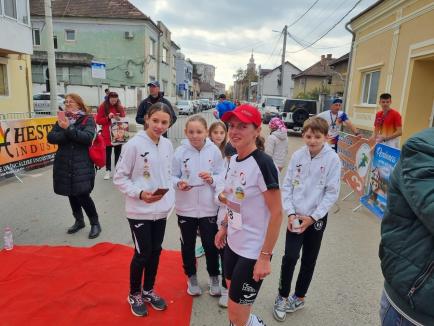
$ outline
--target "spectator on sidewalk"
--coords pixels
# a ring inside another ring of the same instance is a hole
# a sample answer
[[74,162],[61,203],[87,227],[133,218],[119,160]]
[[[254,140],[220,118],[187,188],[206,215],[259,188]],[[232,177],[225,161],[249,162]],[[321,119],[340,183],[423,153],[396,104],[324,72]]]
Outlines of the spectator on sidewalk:
[[232,102],[226,99],[226,95],[225,94],[221,94],[219,97],[219,102],[216,107],[216,118],[221,119],[222,119],[222,116],[227,112],[231,111],[235,109],[235,104]]
[[99,107],[97,113],[96,120],[97,124],[102,125],[102,134],[106,147],[106,172],[104,176],[104,180],[109,180],[111,176],[111,163],[112,151],[114,151],[115,163],[115,167],[118,161],[122,148],[122,144],[120,144],[113,146],[111,142],[110,129],[112,123],[112,119],[119,120],[126,115],[125,113],[125,109],[122,105],[116,92],[110,92],[107,98]]
[[342,126],[343,125],[350,129],[357,137],[359,134],[357,128],[352,124],[345,112],[341,111],[342,105],[342,100],[336,97],[332,102],[330,109],[320,113],[317,116],[322,118],[326,120],[329,126],[328,137],[328,141],[332,148],[337,152],[337,146],[339,138],[339,132]]
[[273,160],[278,167],[280,172],[281,172],[284,166],[287,154],[288,154],[288,140],[287,129],[283,121],[279,117],[274,117],[269,121],[270,135],[266,138],[265,148],[265,152],[272,157]]
[[396,148],[399,148],[399,138],[402,134],[402,119],[400,113],[396,110],[392,109],[390,106],[392,102],[391,95],[387,93],[380,94],[379,103],[382,110],[377,113],[375,118],[374,127],[374,133],[372,137],[376,140],[377,143],[383,143],[388,146]]
[[[160,85],[159,81],[153,81],[146,84],[149,88],[149,96],[141,102],[138,108],[136,116],[136,123],[144,125],[145,123],[145,116],[152,105],[159,102],[166,104],[169,108],[171,112],[171,126],[174,124],[177,118],[172,106],[170,102],[164,97],[164,93],[160,91]],[[167,137],[167,132],[162,136]]]
[[85,226],[84,218],[82,208],[85,211],[91,224],[91,229],[89,235],[91,239],[98,237],[101,231],[98,215],[93,201],[90,195],[94,187],[95,175],[95,170],[94,165],[89,156],[89,150],[96,131],[96,125],[91,113],[91,109],[86,106],[80,96],[76,94],[67,94],[65,98],[65,116],[59,116],[57,121],[53,128],[49,133],[47,138],[49,143],[58,145],[53,167],[53,180],[54,192],[59,195],[68,196],[75,222],[67,231],[69,235],[77,232]]
[[380,308],[381,326],[406,325],[434,325],[434,169],[434,128],[429,128],[411,137],[403,146],[400,159],[392,173],[389,182],[387,206],[381,226],[381,240],[379,252],[381,263],[382,272],[385,279]]

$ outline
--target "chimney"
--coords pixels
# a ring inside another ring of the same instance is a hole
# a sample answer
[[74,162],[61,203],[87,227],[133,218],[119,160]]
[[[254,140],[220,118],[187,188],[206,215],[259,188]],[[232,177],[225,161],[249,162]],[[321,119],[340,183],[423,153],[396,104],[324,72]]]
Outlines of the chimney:
[[320,63],[321,61],[321,66],[324,66],[325,64],[325,55],[321,55],[321,59]]

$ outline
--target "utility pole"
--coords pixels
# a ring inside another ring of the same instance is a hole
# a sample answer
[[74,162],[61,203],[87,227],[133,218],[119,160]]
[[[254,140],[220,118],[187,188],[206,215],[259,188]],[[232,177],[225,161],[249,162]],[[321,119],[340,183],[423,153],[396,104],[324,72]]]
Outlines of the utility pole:
[[283,96],[284,84],[284,73],[285,57],[286,49],[287,33],[288,35],[287,30],[288,26],[286,24],[282,32],[283,34],[283,46],[282,51],[281,70],[281,75],[280,96]]
[[46,32],[47,36],[46,38],[47,42],[47,57],[49,74],[50,96],[50,109],[52,113],[56,112],[58,108],[57,95],[57,82],[56,69],[55,58],[54,45],[53,34],[52,13],[51,0],[44,0]]

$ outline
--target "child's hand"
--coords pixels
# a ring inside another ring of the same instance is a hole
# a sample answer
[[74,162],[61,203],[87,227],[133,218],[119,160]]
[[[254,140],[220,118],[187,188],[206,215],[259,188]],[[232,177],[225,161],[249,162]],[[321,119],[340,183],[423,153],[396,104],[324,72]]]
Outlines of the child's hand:
[[163,196],[164,195],[154,195],[150,192],[146,192],[144,190],[141,194],[140,199],[147,203],[152,203],[160,200]]
[[294,232],[293,227],[293,221],[296,219],[296,215],[294,214],[292,214],[288,216],[288,224],[287,228],[289,230],[287,231]]
[[179,181],[177,185],[178,189],[180,189],[182,191],[188,191],[192,188],[188,185],[188,182],[184,180],[180,180],[182,181]]
[[315,221],[312,217],[308,216],[298,216],[299,220],[301,221],[299,234],[303,233],[305,230],[313,224],[315,223]]
[[227,202],[227,198],[225,193],[223,192],[221,192],[218,196],[219,201],[224,204],[228,203]]
[[215,237],[215,246],[219,249],[223,249],[226,244],[226,242],[227,228],[223,227],[222,227],[217,233]]
[[207,172],[200,172],[198,175],[202,180],[209,184],[212,184],[213,180],[211,173]]

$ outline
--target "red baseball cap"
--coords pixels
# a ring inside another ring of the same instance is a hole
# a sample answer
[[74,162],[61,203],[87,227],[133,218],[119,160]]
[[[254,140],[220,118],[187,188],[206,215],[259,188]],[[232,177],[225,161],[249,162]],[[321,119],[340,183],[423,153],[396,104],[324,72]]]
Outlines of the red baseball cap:
[[245,123],[252,123],[257,127],[261,126],[261,115],[259,111],[254,107],[250,105],[246,104],[244,104],[239,106],[233,110],[225,113],[222,117],[221,120],[225,122],[226,122],[231,119],[230,118],[234,116],[236,117],[241,121]]

